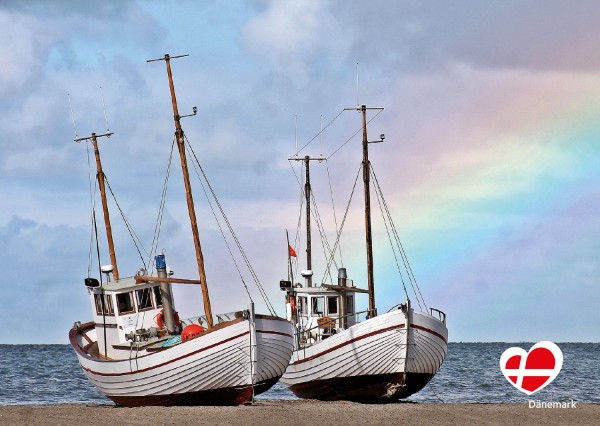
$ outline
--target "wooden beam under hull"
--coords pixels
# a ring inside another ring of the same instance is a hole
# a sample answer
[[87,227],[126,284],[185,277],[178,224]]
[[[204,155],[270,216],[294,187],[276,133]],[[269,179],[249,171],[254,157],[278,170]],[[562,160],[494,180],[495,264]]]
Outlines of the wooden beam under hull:
[[295,395],[301,398],[332,401],[337,400],[346,400],[360,402],[382,402],[386,400],[392,401],[407,397],[419,391],[429,382],[433,375],[428,373],[406,373],[406,379],[403,384],[404,372],[397,373],[345,377],[341,377],[307,382],[288,387]]
[[[128,407],[153,406],[206,406],[210,405],[225,406],[231,406],[242,405],[251,403],[253,394],[251,385],[240,387],[217,389],[168,395],[130,396],[108,396],[117,406]],[[278,380],[278,376],[254,385],[254,396],[268,391]]]

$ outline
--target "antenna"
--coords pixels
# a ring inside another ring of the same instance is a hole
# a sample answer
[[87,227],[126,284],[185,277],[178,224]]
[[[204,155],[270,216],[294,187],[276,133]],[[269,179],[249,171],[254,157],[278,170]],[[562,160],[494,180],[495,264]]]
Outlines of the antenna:
[[356,66],[356,84],[357,102],[357,106],[359,106],[360,105],[359,100],[359,64],[357,61]]
[[320,118],[320,131],[319,135],[320,139],[320,157],[322,157],[322,141],[323,123],[323,116],[321,113]]
[[103,111],[105,120],[106,128],[106,134],[110,134],[109,126],[108,123],[106,110],[102,86],[100,86],[100,89],[102,101]]
[[71,114],[72,122],[74,130],[75,135],[75,139],[78,139],[78,137],[75,120],[71,102],[71,98],[69,93],[67,93],[69,101],[69,106]]
[[296,157],[298,154],[298,114],[295,114],[295,149]]

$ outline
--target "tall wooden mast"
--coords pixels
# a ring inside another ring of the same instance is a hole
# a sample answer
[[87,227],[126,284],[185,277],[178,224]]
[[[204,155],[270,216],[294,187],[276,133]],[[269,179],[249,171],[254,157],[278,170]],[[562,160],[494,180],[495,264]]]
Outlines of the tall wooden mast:
[[[306,252],[307,256],[307,270],[312,272],[312,262],[311,239],[310,203],[311,190],[310,179],[310,158],[307,154],[304,159],[305,167],[305,174],[306,178],[305,185],[306,211],[306,222],[307,244]],[[307,286],[312,288],[312,274],[307,277]]]
[[[310,207],[311,195],[310,170],[310,161],[318,160],[319,162],[325,160],[322,156],[314,158],[307,155],[304,158],[296,157],[289,158],[289,160],[299,161],[303,161],[305,165],[305,185],[304,189],[306,205],[306,230],[307,246],[306,250],[307,258],[307,270],[312,271],[311,227],[311,219],[310,221],[311,211]],[[312,274],[306,277],[308,287],[312,287]]]
[[367,137],[366,106],[362,104],[361,108],[362,116],[363,138],[362,142],[363,150],[363,161],[362,163],[363,173],[365,208],[365,231],[367,255],[368,280],[369,302],[369,316],[377,316],[376,309],[374,287],[373,256],[372,241],[371,216],[370,199],[370,165],[368,155],[368,141]]
[[113,267],[113,276],[115,280],[119,279],[118,269],[113,240],[111,224],[106,195],[105,176],[103,172],[97,140],[98,138],[105,137],[109,137],[114,134],[111,132],[108,133],[97,135],[93,132],[90,137],[76,138],[74,142],[78,142],[91,140],[93,146],[97,169],[97,176],[101,197],[108,246],[111,263]]
[[373,317],[377,315],[375,299],[374,282],[372,237],[371,216],[370,193],[370,163],[368,155],[368,144],[371,143],[383,142],[384,134],[381,140],[369,142],[367,136],[367,128],[366,111],[372,109],[381,110],[384,108],[368,108],[364,105],[356,108],[346,108],[349,110],[358,110],[362,115],[362,129],[363,137],[362,141],[363,155],[363,160],[362,162],[365,206],[365,234],[367,257],[368,288],[369,296],[369,316]]
[[194,205],[192,190],[190,182],[185,149],[185,142],[184,133],[180,123],[181,117],[178,112],[178,108],[172,76],[170,62],[171,59],[184,57],[189,55],[182,55],[171,57],[165,53],[164,58],[149,60],[147,62],[164,60],[166,64],[173,109],[175,128],[175,135],[180,158],[186,194],[188,210],[195,249],[199,276],[203,297],[204,309],[209,330],[213,327],[213,322],[212,313],[205,272],[203,255],[201,247]]

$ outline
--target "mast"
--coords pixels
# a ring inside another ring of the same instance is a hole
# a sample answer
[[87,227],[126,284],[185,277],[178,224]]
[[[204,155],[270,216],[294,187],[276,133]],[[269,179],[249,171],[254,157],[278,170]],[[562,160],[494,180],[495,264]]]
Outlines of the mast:
[[[304,159],[305,167],[305,175],[306,179],[305,184],[306,212],[306,221],[307,243],[306,253],[307,255],[307,270],[312,271],[311,239],[310,207],[310,196],[311,192],[310,177],[310,158],[307,154]],[[312,288],[312,275],[307,276],[307,286]]]
[[346,110],[357,110],[362,113],[362,129],[363,137],[362,141],[363,155],[363,160],[362,162],[365,206],[365,234],[367,257],[368,291],[369,295],[369,316],[373,317],[377,315],[375,300],[373,264],[372,231],[371,222],[370,189],[370,163],[368,155],[368,144],[382,142],[385,136],[381,134],[381,140],[369,142],[367,136],[367,128],[366,111],[372,109],[381,110],[384,108],[367,108],[364,104],[363,106],[352,108],[346,108]]
[[[324,157],[311,157],[307,155],[303,158],[293,157],[287,160],[302,161],[305,163],[305,186],[304,188],[306,204],[306,222],[307,244],[306,252],[307,256],[307,270],[312,271],[312,262],[311,239],[311,222],[310,218],[311,214],[310,203],[311,194],[310,173],[310,161],[316,160],[320,162],[324,160]],[[308,275],[306,278],[308,287],[312,287],[312,275]]]
[[103,172],[97,140],[97,138],[104,137],[109,137],[114,134],[111,132],[108,133],[97,135],[93,132],[90,137],[76,138],[74,142],[78,142],[91,140],[93,147],[96,161],[97,171],[97,178],[99,185],[103,210],[103,213],[106,230],[107,241],[111,263],[113,267],[113,276],[115,280],[119,279],[117,263],[115,252],[110,219],[106,195],[105,176]]
[[181,117],[178,112],[178,108],[172,76],[170,64],[171,59],[184,57],[189,55],[182,55],[171,57],[165,53],[164,58],[149,60],[147,62],[164,60],[166,64],[168,78],[173,110],[175,127],[175,135],[180,158],[186,194],[188,210],[196,255],[199,276],[203,297],[204,309],[209,330],[213,328],[213,322],[212,313],[205,272],[203,255],[201,247],[194,205],[192,190],[190,182],[185,149],[185,142],[184,133],[180,121]]
[[368,286],[369,296],[369,316],[372,317],[377,315],[376,310],[374,288],[373,257],[371,219],[370,196],[370,165],[368,155],[368,141],[367,137],[366,106],[362,104],[361,108],[362,116],[363,138],[362,144],[363,146],[363,160],[362,164],[363,170],[364,195],[365,203],[365,232],[367,255]]

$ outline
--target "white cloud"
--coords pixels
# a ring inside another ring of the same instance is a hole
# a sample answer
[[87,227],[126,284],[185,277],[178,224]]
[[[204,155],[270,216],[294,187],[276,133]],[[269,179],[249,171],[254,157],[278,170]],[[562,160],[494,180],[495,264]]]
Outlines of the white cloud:
[[290,78],[299,86],[305,86],[308,82],[312,66],[316,62],[315,57],[323,48],[333,46],[337,40],[338,31],[335,19],[330,12],[328,2],[316,0],[305,0],[290,2],[270,1],[265,11],[249,21],[243,29],[246,43],[250,49],[259,55],[268,58],[278,72],[286,75]]
[[9,14],[0,10],[0,50],[0,57],[2,57],[2,67],[0,67],[0,96],[9,96],[14,95],[37,75],[43,67],[45,58],[45,51],[52,41],[53,32],[48,26],[44,26],[39,20],[28,16],[16,14]]

